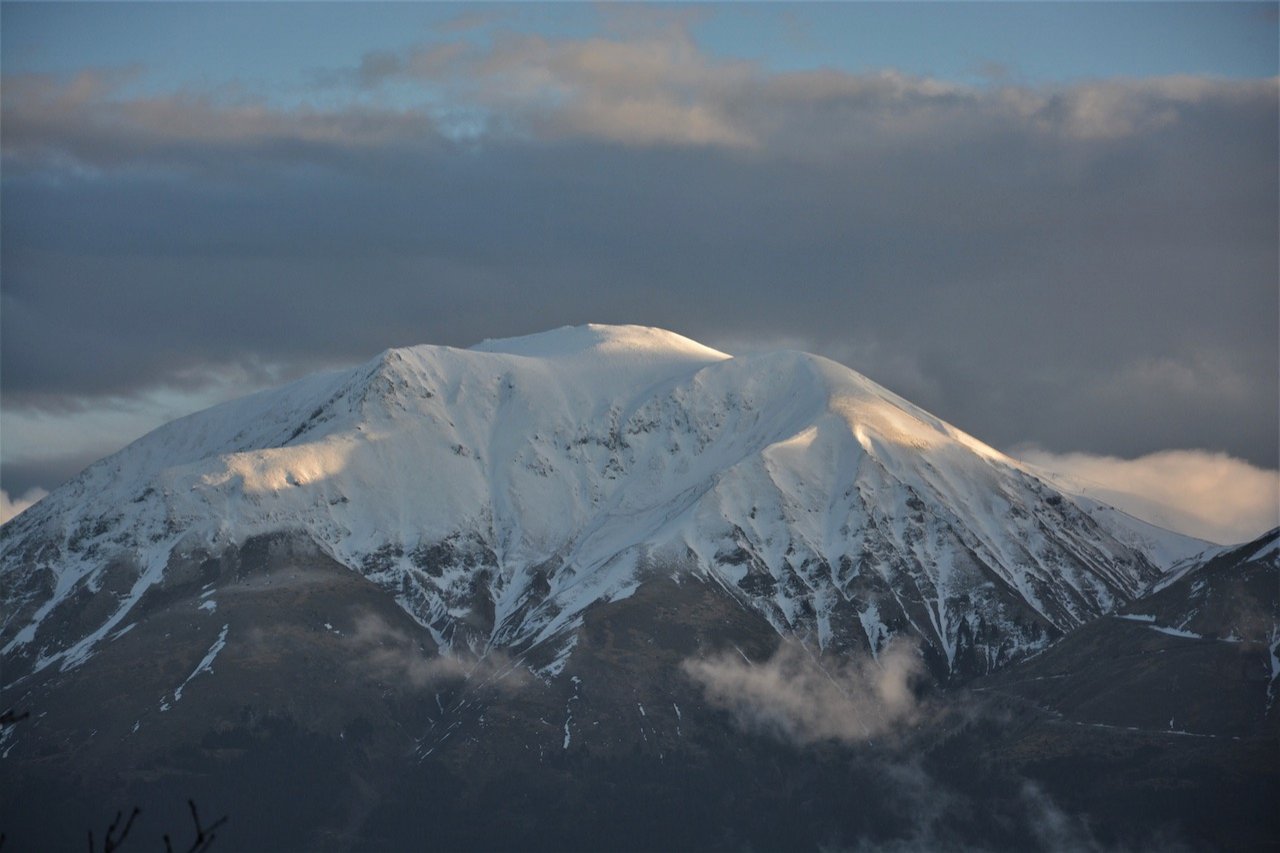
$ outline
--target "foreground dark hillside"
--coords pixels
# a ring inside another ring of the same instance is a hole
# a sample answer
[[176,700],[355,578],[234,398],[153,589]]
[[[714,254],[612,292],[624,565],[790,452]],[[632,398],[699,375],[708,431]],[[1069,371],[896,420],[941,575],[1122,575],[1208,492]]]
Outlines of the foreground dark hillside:
[[[207,815],[229,815],[217,845],[226,850],[1111,849],[1270,850],[1280,836],[1277,727],[1264,644],[1173,636],[1136,621],[1104,616],[1041,655],[967,686],[936,687],[912,651],[882,655],[880,668],[812,656],[724,590],[694,576],[658,571],[631,596],[590,609],[564,671],[543,680],[528,673],[548,661],[492,656],[483,662],[440,658],[430,634],[375,586],[297,539],[268,537],[192,568],[186,580],[146,603],[135,626],[78,670],[42,673],[14,693],[13,705],[32,714],[8,730],[0,763],[0,824],[13,850],[83,850],[86,827],[104,828],[117,809],[144,809],[130,842],[145,850],[186,821],[185,800],[193,796]],[[1274,558],[1212,562],[1200,572],[1224,582],[1276,570]],[[1274,606],[1274,585],[1255,583],[1254,607]],[[1172,601],[1172,586],[1149,601],[1152,607]],[[201,593],[217,580],[216,607]]]

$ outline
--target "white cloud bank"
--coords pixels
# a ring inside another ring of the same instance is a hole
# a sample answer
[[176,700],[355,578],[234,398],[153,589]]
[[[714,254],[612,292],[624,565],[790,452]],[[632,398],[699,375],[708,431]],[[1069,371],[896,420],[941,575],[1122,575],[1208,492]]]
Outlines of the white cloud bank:
[[919,708],[911,684],[924,670],[918,654],[906,643],[892,644],[875,660],[860,658],[823,665],[799,642],[786,639],[768,661],[754,664],[731,652],[708,659],[688,659],[682,664],[683,672],[700,685],[710,703],[731,712],[743,728],[762,730],[803,745],[825,740],[857,743],[915,721]]
[[7,491],[0,489],[0,525],[5,523],[48,495],[48,492],[40,488],[31,488],[20,497],[12,499]]
[[1194,450],[1169,450],[1130,459],[1081,453],[1057,454],[1033,448],[1014,452],[1017,457],[1041,469],[1066,488],[1106,502],[1138,518],[1175,531],[1222,544],[1245,542],[1280,524],[1280,471],[1262,469],[1226,454]]

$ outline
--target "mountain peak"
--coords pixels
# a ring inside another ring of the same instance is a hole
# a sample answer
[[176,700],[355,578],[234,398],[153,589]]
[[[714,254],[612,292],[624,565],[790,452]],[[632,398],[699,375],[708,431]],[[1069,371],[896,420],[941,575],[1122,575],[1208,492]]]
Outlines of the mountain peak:
[[522,336],[500,339],[488,339],[470,348],[475,351],[544,358],[559,358],[601,353],[624,355],[635,358],[654,357],[679,357],[707,361],[724,360],[730,356],[676,333],[659,328],[631,325],[586,324],[577,326],[564,326],[548,331]]

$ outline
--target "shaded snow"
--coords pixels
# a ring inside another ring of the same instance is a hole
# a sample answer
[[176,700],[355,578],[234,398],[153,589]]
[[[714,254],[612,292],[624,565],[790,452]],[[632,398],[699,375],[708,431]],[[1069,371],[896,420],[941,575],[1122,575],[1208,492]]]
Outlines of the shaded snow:
[[1057,474],[1036,470],[1047,480],[1063,491],[1095,521],[1117,540],[1144,553],[1153,564],[1166,571],[1171,571],[1183,564],[1201,562],[1208,553],[1222,548],[1214,543],[1165,529],[1137,518],[1091,495],[1089,487]]
[[1166,635],[1183,638],[1198,639],[1203,639],[1203,635],[1183,629],[1167,627],[1156,625],[1149,625],[1149,629]]
[[579,699],[579,692],[581,681],[580,677],[575,676],[571,679],[574,686],[574,694],[567,700],[565,711],[566,716],[563,728],[564,735],[562,748],[567,750],[571,742],[572,703]]
[[211,646],[202,660],[192,672],[173,693],[174,702],[181,700],[183,691],[188,684],[198,675],[203,672],[213,674],[212,663],[225,646],[229,625],[223,626],[218,637]]

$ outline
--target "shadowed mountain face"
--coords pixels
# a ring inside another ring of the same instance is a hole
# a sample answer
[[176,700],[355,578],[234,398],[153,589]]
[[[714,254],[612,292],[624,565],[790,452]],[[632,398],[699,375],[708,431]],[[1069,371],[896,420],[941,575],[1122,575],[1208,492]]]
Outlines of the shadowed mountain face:
[[[139,828],[155,835],[182,825],[186,796],[233,820],[221,831],[229,849],[702,849],[933,848],[963,844],[975,849],[1139,848],[1260,849],[1274,834],[1276,724],[1259,668],[1264,646],[1164,635],[1147,624],[1108,616],[1083,627],[1043,654],[966,688],[934,688],[919,657],[886,652],[878,666],[851,667],[847,656],[790,645],[767,620],[713,582],[672,565],[655,565],[631,597],[590,607],[575,635],[574,651],[558,676],[539,678],[545,657],[441,657],[430,634],[378,587],[297,536],[263,536],[191,567],[190,574],[144,601],[131,628],[74,671],[44,670],[5,699],[33,716],[7,730],[0,767],[6,797],[0,819],[17,849],[82,849],[84,828],[136,803],[145,809]],[[1277,578],[1276,559],[1227,565],[1225,555],[1183,578],[1265,570]]]
[[102,462],[0,531],[4,653],[0,704],[32,714],[2,732],[0,826],[16,849],[83,849],[84,831],[139,803],[141,836],[181,830],[188,796],[208,815],[231,816],[218,841],[231,849],[998,849],[1250,849],[1275,838],[1276,536],[1162,573],[1135,543],[1160,537],[1160,553],[1192,553],[1206,546],[1107,514],[1107,527],[1031,472],[842,367],[796,352],[736,360],[660,330],[586,326],[461,351],[427,347],[390,352],[354,372],[315,378],[177,421]]
[[139,841],[185,826],[184,800],[194,796],[206,814],[232,816],[220,835],[228,849],[352,850],[845,849],[1263,849],[1275,838],[1276,722],[1260,678],[1261,647],[1166,635],[1145,624],[1108,616],[1086,625],[1041,655],[968,686],[938,687],[912,648],[889,649],[876,665],[785,640],[763,617],[712,582],[671,565],[655,566],[632,596],[588,609],[565,668],[556,677],[536,677],[546,660],[493,654],[483,659],[441,656],[428,632],[376,586],[297,537],[263,536],[201,564],[185,584],[149,601],[133,627],[76,670],[45,670],[14,693],[12,703],[33,715],[9,729],[3,745],[1,823],[16,849],[82,850],[84,830],[137,803],[143,807]]

